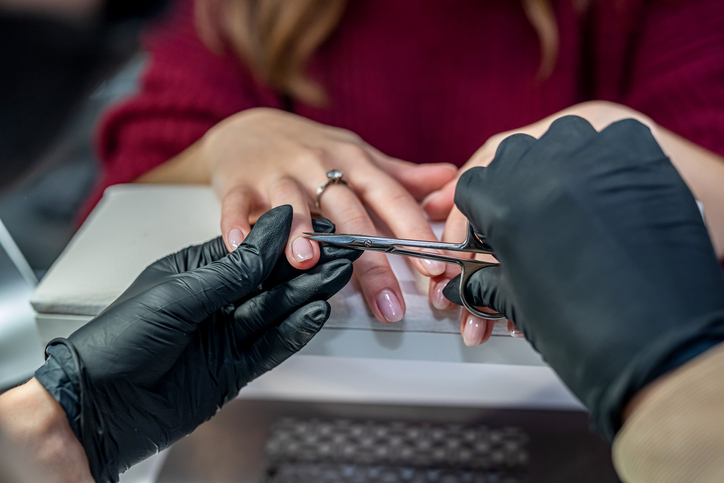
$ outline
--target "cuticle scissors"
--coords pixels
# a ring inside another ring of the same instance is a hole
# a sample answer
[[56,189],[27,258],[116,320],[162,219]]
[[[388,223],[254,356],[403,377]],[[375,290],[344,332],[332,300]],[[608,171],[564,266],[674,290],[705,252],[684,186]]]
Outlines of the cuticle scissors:
[[462,243],[452,243],[418,240],[389,238],[376,236],[348,234],[324,233],[303,233],[307,239],[342,247],[358,250],[367,250],[456,264],[461,267],[461,276],[458,290],[463,306],[472,314],[485,319],[505,319],[502,314],[495,312],[482,312],[466,299],[465,287],[471,276],[478,271],[499,265],[499,263],[488,262],[472,259],[465,259],[421,251],[412,250],[402,247],[463,252],[469,253],[494,255],[492,248],[474,232],[472,225],[468,222],[466,237]]

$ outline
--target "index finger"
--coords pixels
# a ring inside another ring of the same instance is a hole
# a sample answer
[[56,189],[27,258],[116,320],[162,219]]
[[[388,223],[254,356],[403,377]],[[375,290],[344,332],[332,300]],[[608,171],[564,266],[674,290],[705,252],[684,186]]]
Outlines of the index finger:
[[[377,168],[371,168],[360,173],[355,173],[355,190],[365,205],[369,206],[374,212],[391,230],[395,237],[408,239],[438,241],[423,211],[411,194],[392,178]],[[424,276],[435,276],[444,273],[446,264],[438,261],[421,259],[414,259],[413,263]]]

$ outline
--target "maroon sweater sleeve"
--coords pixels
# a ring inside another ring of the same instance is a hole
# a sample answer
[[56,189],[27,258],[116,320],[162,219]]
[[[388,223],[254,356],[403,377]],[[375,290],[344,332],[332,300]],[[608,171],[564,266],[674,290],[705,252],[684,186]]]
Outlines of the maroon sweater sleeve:
[[146,50],[149,54],[146,70],[143,75],[139,93],[110,110],[101,121],[97,135],[97,148],[102,166],[102,177],[81,215],[84,218],[101,197],[104,189],[114,184],[132,182],[142,174],[174,157],[199,139],[213,126],[230,115],[248,108],[261,106],[278,107],[278,102],[274,93],[256,82],[249,73],[233,55],[216,55],[207,48],[198,37],[194,26],[192,1],[182,0],[172,16],[155,28],[145,41]]
[[650,116],[658,124],[724,157],[724,0],[652,0],[645,5],[638,42],[632,58],[631,71],[625,104]]

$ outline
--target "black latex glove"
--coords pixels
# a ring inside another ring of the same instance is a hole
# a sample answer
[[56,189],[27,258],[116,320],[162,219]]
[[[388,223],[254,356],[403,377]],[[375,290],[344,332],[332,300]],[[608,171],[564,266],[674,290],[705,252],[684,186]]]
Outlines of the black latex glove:
[[[326,300],[343,287],[352,275],[352,262],[361,252],[323,246],[320,263],[304,272],[291,268],[283,254],[290,230],[293,209],[284,205],[262,216],[241,246],[229,255],[221,238],[176,253],[149,265],[122,296],[88,324],[65,339],[53,340],[46,349],[49,359],[36,373],[36,377],[62,405],[88,456],[92,474],[97,482],[117,481],[119,473],[193,431],[200,424],[212,417],[222,405],[236,397],[240,389],[254,378],[273,368],[300,349],[317,333],[331,312]],[[315,230],[333,231],[334,226],[327,220],[315,221]]]
[[[631,397],[660,374],[681,365],[724,339],[724,279],[704,224],[690,191],[652,136],[648,128],[633,119],[616,122],[598,134],[588,122],[575,116],[556,120],[540,140],[521,134],[503,140],[490,167],[470,169],[459,178],[454,202],[495,251],[501,267],[479,271],[466,287],[475,304],[491,307],[513,320],[529,341],[587,407],[598,430],[611,439],[620,427],[620,413]],[[454,278],[443,292],[450,301],[460,303]]]

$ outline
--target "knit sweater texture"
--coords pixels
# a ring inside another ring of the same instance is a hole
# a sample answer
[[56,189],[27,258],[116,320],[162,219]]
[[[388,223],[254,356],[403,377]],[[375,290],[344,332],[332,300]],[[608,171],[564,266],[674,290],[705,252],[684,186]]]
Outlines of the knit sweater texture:
[[[415,163],[448,162],[460,166],[493,134],[525,126],[579,102],[597,99],[622,103],[647,115],[662,126],[720,155],[724,155],[724,3],[720,0],[595,0],[584,14],[577,11],[572,0],[552,0],[561,44],[553,73],[543,79],[537,75],[541,64],[541,42],[518,0],[350,0],[338,27],[310,60],[309,75],[323,86],[331,102],[323,109],[297,102],[292,105],[295,113],[324,124],[349,129],[386,154]],[[255,107],[283,108],[282,96],[256,80],[242,62],[231,53],[216,55],[204,46],[195,32],[192,0],[179,0],[172,14],[152,31],[145,41],[150,57],[137,94],[109,110],[99,127],[97,145],[104,172],[87,208],[91,208],[109,185],[131,182],[147,171],[182,152],[218,122],[238,112]]]

